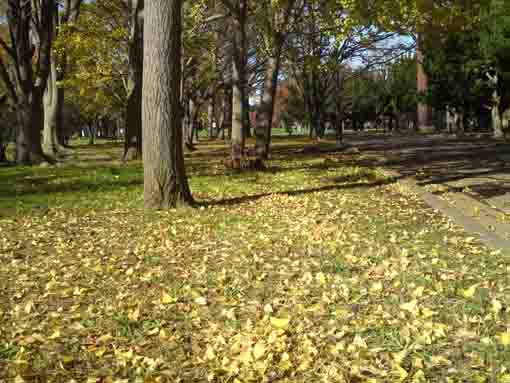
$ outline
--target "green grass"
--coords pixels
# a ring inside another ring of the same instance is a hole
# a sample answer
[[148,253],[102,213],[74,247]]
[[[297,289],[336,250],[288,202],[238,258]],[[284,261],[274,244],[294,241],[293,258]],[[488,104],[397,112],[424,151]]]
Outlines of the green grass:
[[416,196],[384,176],[380,170],[364,166],[361,156],[305,154],[299,151],[307,142],[305,138],[275,139],[274,154],[265,172],[228,173],[221,164],[227,149],[220,143],[201,144],[187,159],[187,167],[198,208],[147,213],[142,207],[142,164],[120,162],[121,145],[106,143],[91,147],[82,143],[62,166],[47,168],[0,167],[0,380],[13,381],[17,377],[29,382],[95,381],[188,382],[316,382],[445,382],[507,382],[510,351],[504,336],[510,328],[509,254],[490,251],[426,206]]

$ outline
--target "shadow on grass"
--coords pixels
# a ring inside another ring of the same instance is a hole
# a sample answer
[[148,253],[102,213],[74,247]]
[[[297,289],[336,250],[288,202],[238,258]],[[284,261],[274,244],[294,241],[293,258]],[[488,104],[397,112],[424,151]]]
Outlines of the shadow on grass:
[[297,196],[321,192],[352,189],[366,189],[383,186],[395,183],[397,179],[388,179],[386,180],[382,180],[369,183],[363,183],[357,182],[339,185],[329,185],[320,187],[297,190],[274,192],[269,192],[256,194],[219,200],[207,201],[197,203],[198,206],[210,207],[211,206],[232,206],[239,205],[244,203],[256,201],[262,198],[274,195]]

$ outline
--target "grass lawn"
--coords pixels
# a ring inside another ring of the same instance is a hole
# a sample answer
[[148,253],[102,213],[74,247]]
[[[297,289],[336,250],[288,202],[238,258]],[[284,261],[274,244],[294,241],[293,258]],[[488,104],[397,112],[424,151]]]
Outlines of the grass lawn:
[[0,382],[301,382],[510,382],[510,255],[492,251],[459,230],[377,169],[360,166],[363,154],[314,154],[301,151],[306,139],[276,138],[273,157],[266,172],[225,173],[222,162],[226,148],[220,143],[201,144],[187,160],[191,186],[200,208],[148,213],[142,209],[142,165],[120,163],[121,144],[105,143],[91,147],[80,144],[65,165],[47,168],[0,167]]

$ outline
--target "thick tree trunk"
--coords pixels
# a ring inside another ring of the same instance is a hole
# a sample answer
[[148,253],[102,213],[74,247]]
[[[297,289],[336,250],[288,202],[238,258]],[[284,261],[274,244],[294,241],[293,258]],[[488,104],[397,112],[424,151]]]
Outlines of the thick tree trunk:
[[[54,14],[56,7],[54,0],[44,0],[36,7],[29,1],[11,0],[8,4],[7,17],[12,45],[11,56],[14,60],[16,66],[14,86],[13,82],[9,81],[9,89],[16,87],[17,93],[14,97],[17,110],[19,125],[16,147],[16,162],[21,163],[38,163],[46,160],[42,148],[41,132],[43,127],[43,94],[50,71],[50,63],[52,41],[54,26]],[[38,59],[35,65],[32,59],[34,48],[38,50]],[[33,35],[37,36],[37,45],[33,45]],[[9,76],[3,76],[4,80]]]
[[143,69],[143,22],[141,15],[144,4],[143,0],[132,0],[131,5],[130,29],[129,54],[128,96],[125,127],[125,138],[123,159],[127,161],[141,158],[142,150],[142,103]]
[[146,6],[145,15],[143,89],[143,102],[142,106],[143,134],[144,190],[144,199],[146,208],[172,208],[182,204],[189,204],[193,202],[186,175],[182,147],[182,132],[180,103],[181,55],[182,0],[152,0]]
[[235,169],[240,169],[245,146],[246,128],[244,116],[245,108],[245,88],[246,40],[245,28],[247,11],[247,0],[239,0],[239,13],[233,23],[233,48],[232,71],[232,118],[231,151],[232,167]]
[[43,152],[42,146],[41,133],[43,122],[42,89],[35,87],[32,96],[31,103],[27,104],[18,111],[18,117],[19,125],[18,134],[16,142],[16,162],[19,164],[31,164],[43,162],[47,159]]
[[275,99],[280,62],[280,56],[278,53],[275,57],[269,57],[266,70],[262,100],[259,113],[257,115],[257,120],[255,129],[256,143],[255,149],[258,162],[267,159],[269,152]]
[[51,63],[51,68],[43,98],[44,112],[43,144],[43,150],[45,154],[51,157],[54,156],[60,152],[62,152],[62,148],[60,148],[58,140],[57,125],[58,101],[57,72],[56,64],[54,59],[52,56]]

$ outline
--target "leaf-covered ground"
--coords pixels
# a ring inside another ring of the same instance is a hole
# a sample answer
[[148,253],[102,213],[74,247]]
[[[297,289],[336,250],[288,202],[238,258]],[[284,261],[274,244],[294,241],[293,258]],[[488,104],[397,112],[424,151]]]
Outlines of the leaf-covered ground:
[[188,160],[194,194],[202,204],[200,208],[154,213],[142,211],[141,164],[124,165],[109,159],[119,156],[119,146],[79,147],[76,163],[54,168],[0,168],[0,381],[29,382],[469,382],[510,382],[510,255],[488,250],[378,171],[355,165],[362,155],[317,154],[300,151],[304,142],[276,142],[277,153],[268,171],[260,173],[226,174],[221,163],[223,148],[220,144],[204,146]]

